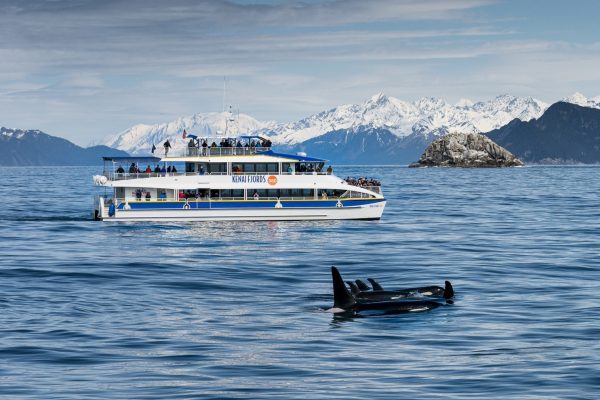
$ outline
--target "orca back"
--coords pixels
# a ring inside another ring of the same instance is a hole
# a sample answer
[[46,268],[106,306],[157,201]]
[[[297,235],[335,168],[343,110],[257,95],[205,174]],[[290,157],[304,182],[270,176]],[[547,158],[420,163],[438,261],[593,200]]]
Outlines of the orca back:
[[360,293],[360,290],[354,282],[350,281],[346,281],[347,284],[350,288],[350,290],[352,294],[356,294]]
[[355,279],[356,284],[361,291],[369,291],[370,289],[371,288],[367,285],[361,280],[357,279],[356,281]]
[[453,287],[449,281],[445,281],[445,286],[443,298],[445,299],[449,299],[453,298],[455,294],[454,291]]
[[375,279],[371,278],[367,278],[367,279],[371,284],[374,291],[384,291],[384,289]]

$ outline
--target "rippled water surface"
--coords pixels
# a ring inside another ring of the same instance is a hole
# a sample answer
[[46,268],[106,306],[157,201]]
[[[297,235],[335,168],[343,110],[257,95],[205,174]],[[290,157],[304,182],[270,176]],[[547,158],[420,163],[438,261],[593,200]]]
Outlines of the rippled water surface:
[[[1,175],[0,242],[0,398],[130,398],[280,398],[285,399],[344,398],[474,399],[483,397],[509,399],[600,399],[600,167],[530,167],[514,169],[411,169],[400,167],[338,167],[338,175],[366,175],[382,179],[388,203],[382,221],[136,224],[91,222],[93,188],[91,178],[100,168],[6,168]],[[330,265],[337,265],[346,279],[374,277],[390,288],[453,282],[457,295],[455,304],[420,313],[339,320],[326,311],[332,304]]]

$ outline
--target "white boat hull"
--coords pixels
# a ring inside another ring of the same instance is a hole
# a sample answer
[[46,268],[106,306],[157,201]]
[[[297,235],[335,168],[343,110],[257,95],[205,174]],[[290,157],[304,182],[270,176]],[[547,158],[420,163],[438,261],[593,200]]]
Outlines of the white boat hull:
[[107,221],[230,221],[262,221],[279,220],[283,221],[298,220],[376,220],[381,218],[386,202],[380,200],[379,202],[349,207],[336,207],[286,208],[254,208],[232,209],[177,209],[127,210],[117,209],[111,217],[105,207],[96,210],[96,218]]

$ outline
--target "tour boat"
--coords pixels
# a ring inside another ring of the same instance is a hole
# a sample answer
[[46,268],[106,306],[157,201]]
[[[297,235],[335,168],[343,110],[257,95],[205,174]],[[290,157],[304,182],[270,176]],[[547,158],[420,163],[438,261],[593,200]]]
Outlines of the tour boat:
[[386,203],[379,181],[363,178],[341,178],[335,175],[330,167],[324,169],[326,160],[308,156],[304,153],[290,154],[275,152],[267,139],[257,136],[241,136],[233,138],[203,138],[191,139],[189,145],[180,154],[169,154],[166,147],[165,157],[104,157],[104,172],[93,177],[95,185],[105,187],[105,193],[96,197],[94,207],[94,219],[106,221],[288,220],[375,220],[381,218]]

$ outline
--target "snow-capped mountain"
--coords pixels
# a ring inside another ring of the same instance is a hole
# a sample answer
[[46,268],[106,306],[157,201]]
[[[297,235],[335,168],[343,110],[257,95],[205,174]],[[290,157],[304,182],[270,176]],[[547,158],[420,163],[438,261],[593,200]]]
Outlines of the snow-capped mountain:
[[245,114],[234,115],[230,112],[196,114],[191,116],[179,118],[171,122],[153,125],[138,124],[108,139],[104,142],[107,146],[123,150],[131,154],[149,154],[153,144],[158,148],[168,139],[174,150],[182,149],[188,141],[182,139],[182,134],[185,129],[187,133],[207,137],[227,134],[233,136],[249,133],[274,126],[275,122],[261,122]]
[[563,101],[585,107],[600,109],[600,96],[593,98],[588,98],[582,94],[578,92],[574,93],[574,94],[563,99]]
[[[455,104],[450,104],[439,98],[425,98],[412,102],[403,101],[380,92],[361,104],[342,105],[294,122],[279,124],[272,122],[262,122],[244,114],[232,117],[231,113],[206,113],[180,118],[172,122],[154,125],[137,125],[118,134],[103,143],[109,146],[135,154],[148,154],[153,144],[159,147],[168,138],[175,150],[184,147],[185,143],[181,136],[184,129],[188,132],[200,136],[218,136],[227,132],[233,136],[239,134],[256,134],[269,136],[274,144],[293,147],[331,132],[351,132],[358,133],[368,130],[386,130],[403,140],[413,143],[427,143],[436,138],[453,131],[470,132],[488,132],[505,125],[516,118],[527,121],[540,117],[549,105],[532,97],[517,97],[509,95],[502,95],[488,101],[474,102],[468,99],[462,99]],[[600,97],[588,99],[578,92],[563,101],[600,109]]]
[[508,95],[499,96],[490,101],[474,103],[465,99],[453,106],[441,99],[431,98],[423,98],[414,102],[407,102],[379,93],[360,105],[343,105],[292,123],[278,125],[271,129],[264,129],[259,132],[271,136],[274,143],[289,144],[300,143],[332,131],[349,129],[354,130],[358,127],[377,128],[385,128],[400,137],[406,137],[415,133],[429,135],[433,132],[446,133],[450,131],[486,132],[504,125],[515,118],[526,121],[539,117],[549,105],[531,97],[519,98]]

